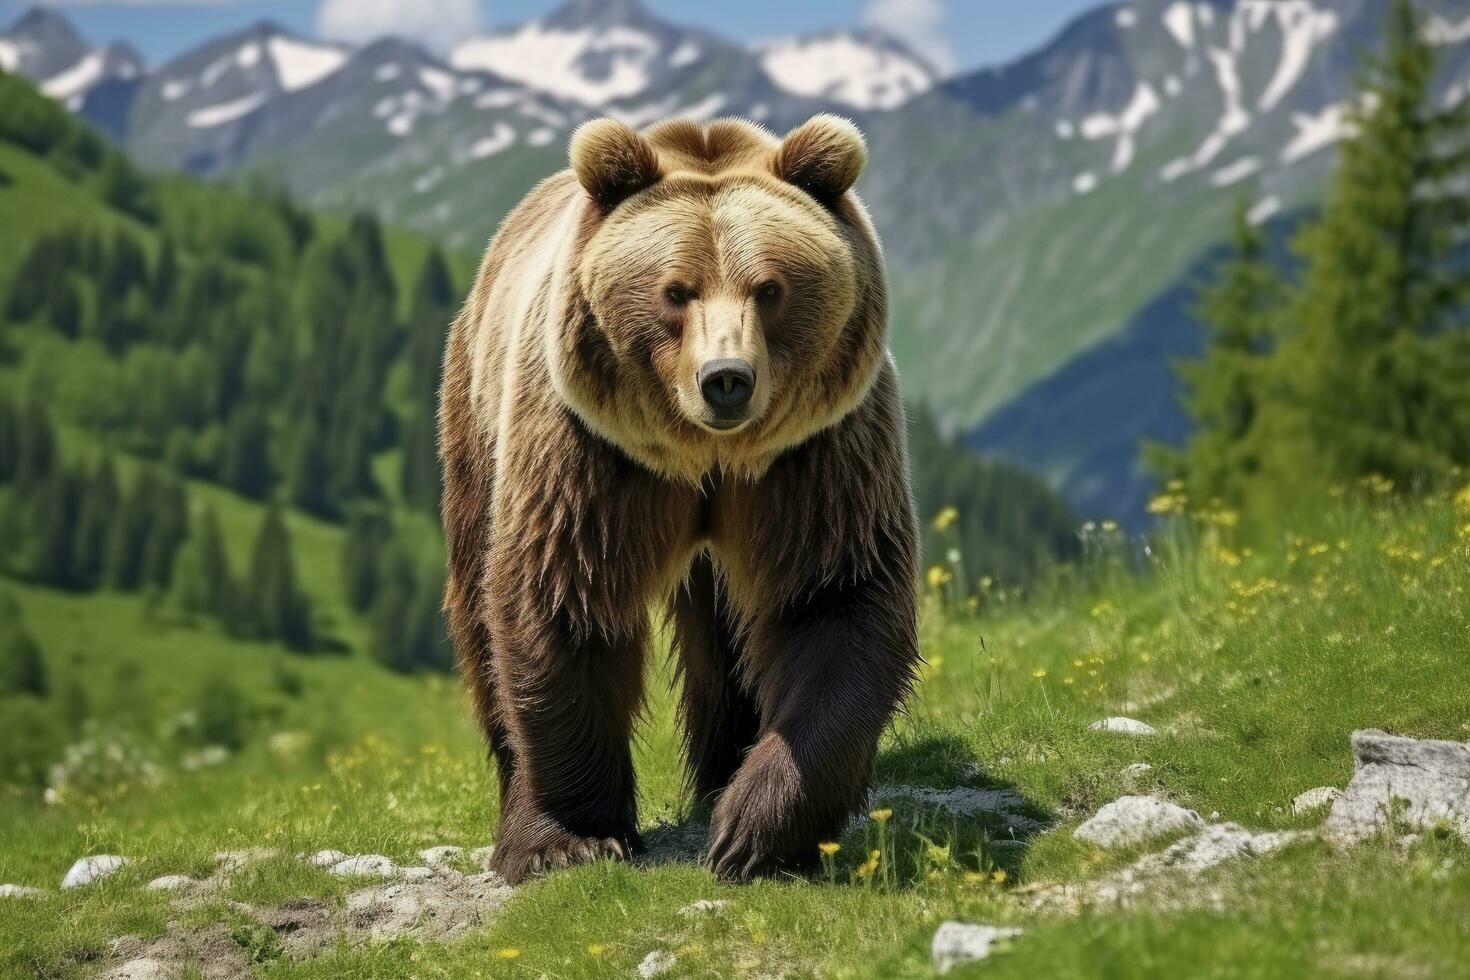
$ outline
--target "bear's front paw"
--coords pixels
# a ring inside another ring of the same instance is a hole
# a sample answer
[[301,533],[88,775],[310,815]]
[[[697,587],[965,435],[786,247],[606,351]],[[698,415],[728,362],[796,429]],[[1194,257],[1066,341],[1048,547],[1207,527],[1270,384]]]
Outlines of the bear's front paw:
[[529,840],[523,842],[514,837],[505,840],[497,845],[490,867],[512,885],[520,884],[528,878],[602,859],[628,860],[641,848],[636,834],[612,837],[580,836],[559,829],[526,835]]
[[744,881],[754,876],[774,873],[784,865],[801,861],[809,849],[815,858],[815,839],[808,841],[799,826],[797,809],[801,794],[801,776],[783,741],[764,741],[751,752],[714,809],[708,865],[721,880]]

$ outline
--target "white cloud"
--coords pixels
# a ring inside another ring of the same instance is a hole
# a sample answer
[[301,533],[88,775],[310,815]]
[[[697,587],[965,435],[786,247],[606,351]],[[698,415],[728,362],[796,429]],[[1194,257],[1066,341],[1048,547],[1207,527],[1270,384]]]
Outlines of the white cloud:
[[367,42],[388,35],[396,35],[419,41],[438,51],[446,51],[456,43],[479,30],[482,22],[479,0],[322,0],[317,13],[318,30],[324,38],[355,43]]
[[870,0],[863,13],[863,24],[885,31],[910,45],[914,50],[928,59],[941,71],[948,72],[955,68],[955,55],[942,30],[946,12],[943,0]]

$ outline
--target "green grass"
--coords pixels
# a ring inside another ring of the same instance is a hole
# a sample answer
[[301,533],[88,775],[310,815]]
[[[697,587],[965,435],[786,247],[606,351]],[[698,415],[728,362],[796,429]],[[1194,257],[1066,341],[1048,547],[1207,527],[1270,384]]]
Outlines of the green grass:
[[[973,973],[1025,976],[1470,976],[1470,847],[1432,834],[1403,854],[1384,841],[1341,852],[1313,841],[1164,888],[1131,910],[1098,905],[1075,915],[1035,910],[1028,897],[1036,885],[1092,879],[1131,859],[1079,844],[1069,832],[1100,805],[1128,791],[1118,770],[1139,760],[1153,765],[1139,788],[1256,829],[1308,828],[1315,819],[1291,815],[1290,799],[1314,785],[1344,785],[1353,771],[1348,732],[1374,726],[1417,737],[1470,739],[1469,514],[1445,499],[1411,506],[1339,506],[1249,553],[1230,528],[1182,526],[1162,539],[1147,576],[1100,568],[1023,604],[987,592],[975,613],[944,610],[937,595],[928,596],[922,638],[929,662],[909,712],[884,740],[878,783],[1013,788],[1052,829],[1013,843],[989,819],[955,818],[895,799],[884,867],[864,878],[857,868],[877,837],[872,821],[849,833],[828,874],[728,887],[691,863],[638,868],[600,863],[523,887],[495,921],[452,944],[403,940],[258,966],[261,976],[625,976],[655,947],[677,953],[677,975],[926,976],[932,931],[945,919],[1019,925],[1027,932]],[[273,686],[282,652],[147,614],[140,599],[12,588],[57,671],[78,671],[105,716],[111,664],[137,662],[152,709],[148,727],[184,708],[210,671],[232,672],[250,701],[251,737],[243,751],[221,767],[185,774],[157,733],[136,736],[159,752],[162,774],[156,786],[114,786],[51,807],[18,790],[0,799],[0,880],[53,888],[76,856],[107,851],[132,855],[138,862],[98,888],[9,905],[0,920],[0,974],[82,976],[115,935],[159,933],[179,913],[140,885],[160,873],[208,873],[215,850],[247,846],[377,852],[405,861],[425,845],[487,843],[495,821],[494,789],[460,691],[449,679],[394,677],[355,655],[288,659],[304,680],[298,697]],[[666,667],[661,666],[636,751],[644,822],[684,819]],[[227,897],[264,905],[307,894],[340,899],[344,884],[284,857],[237,879]],[[1156,725],[1161,734],[1144,740],[1087,731],[1087,722],[1120,712]],[[721,914],[689,918],[678,910],[701,897],[727,901]],[[272,752],[272,734],[305,732],[305,748]],[[224,904],[190,911],[191,922],[228,919]]]

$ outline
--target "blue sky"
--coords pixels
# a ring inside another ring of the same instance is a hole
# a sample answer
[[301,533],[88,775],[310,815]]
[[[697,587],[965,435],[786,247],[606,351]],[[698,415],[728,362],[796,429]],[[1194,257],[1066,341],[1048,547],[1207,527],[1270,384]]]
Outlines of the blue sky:
[[[915,45],[961,70],[1003,62],[1043,42],[1080,11],[1099,5],[1105,0],[738,0],[710,3],[681,0],[644,0],[646,5],[669,20],[703,26],[739,39],[754,39],[876,21],[913,34]],[[45,0],[61,10],[95,41],[126,38],[156,64],[207,37],[269,17],[306,36],[317,36],[318,10],[321,0]],[[560,0],[437,0],[449,7],[470,8],[468,15],[488,27],[510,24],[554,10]],[[388,11],[397,4],[420,13],[436,0],[334,0],[338,3],[366,3]],[[35,0],[0,0],[0,23],[7,23],[34,4]]]

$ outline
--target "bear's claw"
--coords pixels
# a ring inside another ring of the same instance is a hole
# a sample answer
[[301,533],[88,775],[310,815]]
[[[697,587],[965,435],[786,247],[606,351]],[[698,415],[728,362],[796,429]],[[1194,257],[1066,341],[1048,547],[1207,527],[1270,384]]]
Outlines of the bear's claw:
[[552,840],[532,847],[522,847],[512,842],[499,845],[492,860],[492,869],[498,872],[509,884],[516,885],[532,877],[603,859],[627,861],[638,851],[636,835],[623,839],[616,837],[588,837],[565,833]]

